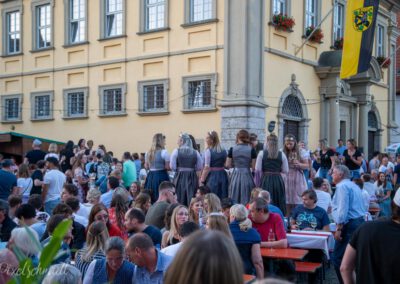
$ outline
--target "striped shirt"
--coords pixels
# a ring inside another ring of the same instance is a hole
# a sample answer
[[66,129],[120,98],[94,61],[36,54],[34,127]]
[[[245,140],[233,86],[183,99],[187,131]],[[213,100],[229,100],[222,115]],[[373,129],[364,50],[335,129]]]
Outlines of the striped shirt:
[[77,252],[76,255],[75,262],[75,266],[81,271],[82,275],[82,279],[83,279],[88,268],[91,262],[96,259],[100,259],[105,258],[105,256],[104,252],[99,250],[99,251],[96,252],[91,256],[90,261],[84,261],[83,258],[84,256],[87,252],[87,247],[85,247]]

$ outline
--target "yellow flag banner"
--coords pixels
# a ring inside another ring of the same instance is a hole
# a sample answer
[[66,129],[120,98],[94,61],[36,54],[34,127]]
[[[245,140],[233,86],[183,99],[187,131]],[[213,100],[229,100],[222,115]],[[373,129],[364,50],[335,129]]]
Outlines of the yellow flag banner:
[[377,13],[379,8],[379,0],[348,0],[346,8],[345,30],[340,77],[341,79],[350,77],[368,70],[370,65],[374,40],[374,34],[375,30]]

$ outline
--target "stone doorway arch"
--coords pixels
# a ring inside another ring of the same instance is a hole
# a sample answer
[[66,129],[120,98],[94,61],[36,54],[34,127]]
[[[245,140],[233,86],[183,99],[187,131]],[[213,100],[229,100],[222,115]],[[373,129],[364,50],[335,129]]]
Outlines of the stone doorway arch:
[[295,135],[298,141],[301,140],[308,142],[308,133],[309,123],[308,113],[306,105],[306,102],[302,93],[297,86],[299,86],[296,82],[296,75],[292,73],[291,82],[288,88],[284,90],[279,102],[278,115],[278,132],[279,144],[283,146],[283,140],[285,135],[289,133]]

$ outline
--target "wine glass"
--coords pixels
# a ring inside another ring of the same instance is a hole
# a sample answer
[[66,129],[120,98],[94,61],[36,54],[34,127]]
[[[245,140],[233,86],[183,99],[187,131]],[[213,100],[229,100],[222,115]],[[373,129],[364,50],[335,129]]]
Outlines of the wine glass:
[[313,217],[310,222],[310,224],[313,230],[315,230],[317,226],[317,221],[315,217]]
[[302,223],[302,222],[298,217],[296,220],[297,229],[300,230],[300,226]]

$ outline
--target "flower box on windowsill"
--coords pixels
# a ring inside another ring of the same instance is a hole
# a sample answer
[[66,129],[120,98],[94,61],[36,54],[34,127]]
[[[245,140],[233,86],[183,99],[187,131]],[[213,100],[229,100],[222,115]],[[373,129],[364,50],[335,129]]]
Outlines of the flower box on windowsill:
[[341,39],[336,39],[334,42],[333,46],[331,48],[335,50],[342,50],[343,48],[343,42],[344,44],[343,38],[339,38]]
[[291,17],[285,14],[275,14],[277,15],[273,15],[272,21],[268,23],[273,26],[274,26],[276,30],[280,31],[289,32],[293,32],[293,28],[295,24],[295,20]]
[[375,58],[377,59],[379,65],[383,68],[388,68],[390,66],[391,62],[390,58],[388,58],[383,56],[379,56]]
[[[306,29],[305,36],[303,37],[308,38],[312,33],[312,35],[309,40],[310,41],[315,43],[319,43],[319,44],[323,43],[322,39],[324,38],[324,35],[321,29],[320,28],[316,28],[313,26],[311,26]],[[314,29],[316,31],[313,33]]]

